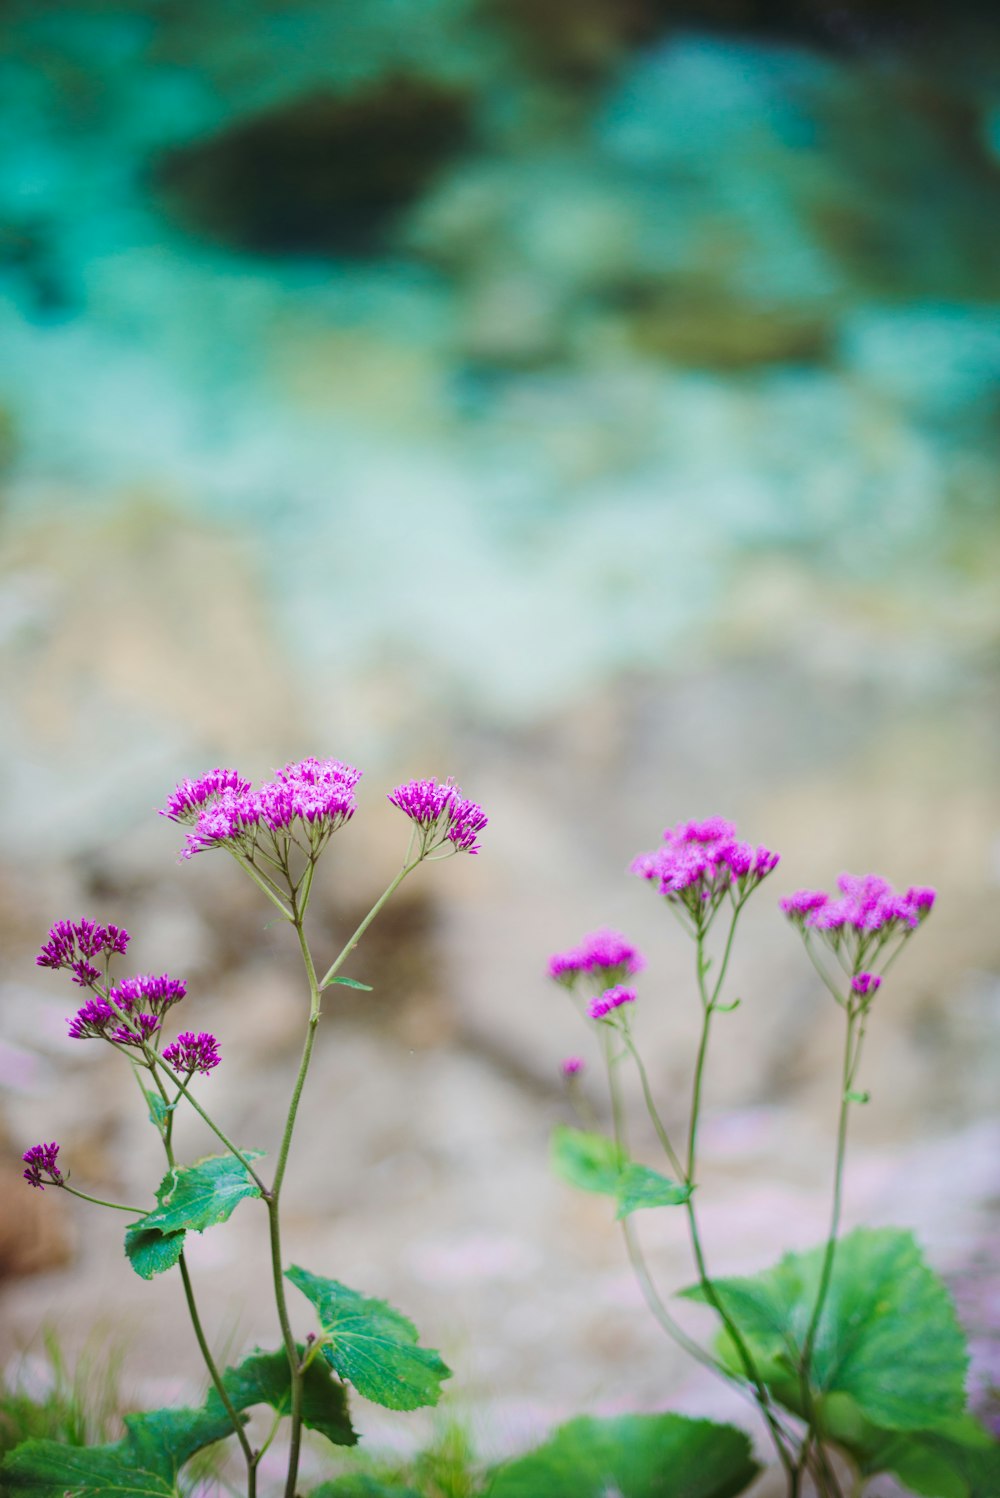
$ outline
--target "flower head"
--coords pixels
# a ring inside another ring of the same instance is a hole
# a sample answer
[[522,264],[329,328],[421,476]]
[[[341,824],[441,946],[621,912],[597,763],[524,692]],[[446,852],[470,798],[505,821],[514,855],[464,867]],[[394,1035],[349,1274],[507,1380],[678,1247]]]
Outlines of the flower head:
[[[807,941],[814,935],[825,943],[851,977],[854,992],[866,997],[874,993],[881,980],[873,973],[876,962],[889,956],[889,949],[908,937],[930,913],[935,901],[935,890],[924,887],[911,887],[902,895],[882,876],[870,874],[860,876],[844,873],[837,880],[838,893],[834,895],[822,891],[801,890],[780,900],[781,908]],[[869,987],[857,988],[858,982],[866,983]]]
[[192,1032],[182,1032],[173,1043],[164,1048],[163,1057],[178,1073],[190,1075],[197,1071],[207,1075],[221,1061],[216,1038],[208,1032],[202,1032],[196,1035]]
[[762,846],[754,846],[737,839],[735,825],[721,817],[712,817],[701,821],[689,821],[665,830],[661,846],[653,851],[637,855],[629,871],[654,884],[664,898],[686,909],[698,927],[705,928],[727,895],[739,902],[777,866],[781,856]]
[[565,1058],[561,1064],[561,1073],[565,1078],[570,1079],[577,1076],[584,1070],[585,1064],[582,1058],[576,1055]]
[[881,977],[867,972],[861,972],[854,976],[851,984],[852,990],[862,998],[871,998],[880,986],[882,981]]
[[105,925],[86,919],[76,921],[62,920],[52,925],[46,940],[36,958],[36,964],[53,970],[68,969],[72,972],[74,982],[85,987],[91,986],[101,977],[101,970],[90,960],[101,955],[107,959],[126,952],[130,939],[127,931],[113,924]]
[[41,1143],[31,1147],[23,1154],[22,1158],[27,1167],[23,1173],[23,1178],[32,1186],[44,1191],[43,1176],[49,1184],[63,1185],[62,1175],[56,1163],[60,1146],[55,1142],[46,1144]]
[[596,978],[603,987],[608,987],[626,977],[640,972],[645,966],[645,957],[621,934],[609,929],[602,929],[586,935],[577,947],[555,954],[549,960],[548,975],[571,989],[581,976]]
[[116,1045],[130,1046],[140,1049],[150,1043],[161,1026],[161,1020],[157,1016],[146,1013],[137,1013],[129,1016],[128,1022],[119,1024],[115,1029],[106,1033],[106,1038]]
[[478,804],[463,797],[461,790],[450,778],[442,782],[431,779],[415,780],[396,787],[386,798],[411,820],[420,833],[422,856],[449,841],[456,851],[465,851],[474,854],[481,850],[476,836],[488,825],[488,818]]
[[607,989],[600,995],[591,999],[588,1005],[588,1014],[595,1019],[604,1019],[615,1010],[624,1005],[634,1003],[636,999],[636,994],[634,990],[621,986],[614,986]]
[[283,766],[271,781],[265,781],[256,789],[235,770],[213,769],[195,781],[181,781],[160,813],[190,827],[181,856],[186,857],[220,846],[252,860],[259,843],[272,854],[281,840],[300,832],[314,857],[330,835],[353,816],[356,808],[354,792],[362,772],[338,760],[312,757]]

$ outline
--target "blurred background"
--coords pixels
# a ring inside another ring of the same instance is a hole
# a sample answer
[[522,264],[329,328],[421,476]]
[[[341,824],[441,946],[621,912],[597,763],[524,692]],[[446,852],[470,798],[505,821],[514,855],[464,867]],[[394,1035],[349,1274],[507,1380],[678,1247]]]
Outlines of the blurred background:
[[[653,894],[623,871],[672,821],[720,812],[784,859],[749,911],[732,982],[744,1005],[721,1024],[708,1079],[703,1211],[713,1267],[748,1271],[824,1235],[840,1019],[775,908],[778,895],[852,869],[940,887],[940,905],[879,996],[855,1127],[846,1219],[913,1225],[953,1287],[973,1341],[973,1397],[986,1413],[1000,1370],[1000,1283],[989,1253],[1000,1197],[994,1094],[1000,1069],[998,699],[1000,672],[1000,30],[987,4],[878,0],[277,0],[230,4],[6,1],[0,81],[0,650],[3,666],[0,898],[4,1185],[0,1353],[29,1369],[47,1318],[72,1351],[93,1333],[122,1342],[136,1401],[198,1396],[199,1363],[173,1281],[139,1282],[121,1259],[118,1218],[19,1182],[21,1150],[55,1137],[81,1188],[145,1200],[161,1166],[119,1057],[64,1036],[76,992],[32,962],[52,920],[86,914],[129,926],[136,969],[187,977],[184,1026],[216,1031],[227,1062],[203,1087],[241,1142],[273,1151],[300,1043],[303,986],[288,944],[235,866],[218,854],[178,867],[179,830],[153,813],[179,778],[228,763],[257,778],[291,757],[336,755],[364,768],[359,816],[332,844],[314,900],[314,946],[322,961],[396,869],[407,831],[384,797],[398,779],[451,773],[491,816],[481,856],[418,871],[351,968],[375,990],[331,1000],[287,1190],[289,1257],[402,1305],[456,1369],[453,1398],[487,1452],[510,1449],[576,1410],[738,1411],[647,1322],[607,1206],[549,1178],[548,1129],[571,1116],[557,1067],[570,1050],[594,1062],[591,1099],[602,1110],[594,1046],[544,972],[547,955],[603,923],[622,928],[649,953],[638,1027],[669,1116],[682,1116],[696,1025],[689,950]],[[192,1247],[213,1336],[232,1350],[277,1336],[254,1285],[264,1268],[251,1208]],[[691,1279],[679,1224],[650,1213],[642,1231],[666,1292]],[[358,1423],[380,1441],[407,1441],[413,1424],[366,1408]],[[211,1153],[211,1138],[190,1127],[184,1147]]]

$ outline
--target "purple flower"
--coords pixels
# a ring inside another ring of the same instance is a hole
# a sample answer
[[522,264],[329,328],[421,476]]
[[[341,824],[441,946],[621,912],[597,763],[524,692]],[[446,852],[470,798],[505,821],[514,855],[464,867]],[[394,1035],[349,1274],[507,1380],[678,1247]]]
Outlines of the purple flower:
[[634,1003],[636,999],[636,991],[620,986],[614,986],[607,989],[600,995],[591,999],[588,1005],[588,1014],[595,1019],[603,1019],[614,1010],[626,1004]]
[[159,814],[181,823],[193,823],[205,805],[225,791],[231,791],[241,794],[250,789],[250,782],[242,778],[236,770],[218,768],[208,772],[195,781],[182,780],[168,798],[166,805]]
[[577,1076],[584,1070],[585,1064],[583,1059],[578,1056],[569,1056],[562,1061],[561,1066],[561,1072],[564,1077],[568,1079]]
[[638,855],[630,867],[630,872],[656,885],[660,894],[672,902],[684,906],[698,926],[706,926],[727,894],[739,901],[777,866],[780,856],[763,846],[754,847],[737,839],[735,825],[720,816],[700,821],[689,821],[665,830],[662,844],[658,849]]
[[36,964],[53,970],[68,969],[72,972],[74,982],[85,987],[92,986],[101,976],[100,970],[89,960],[100,955],[110,959],[113,955],[126,953],[130,938],[127,931],[112,924],[106,926],[87,919],[75,921],[63,920],[52,925],[47,938],[36,958]]
[[562,953],[555,954],[549,959],[548,976],[570,988],[581,975],[595,976],[606,987],[617,980],[640,972],[646,965],[644,956],[620,933],[607,929],[602,929],[586,935],[578,946]]
[[421,856],[450,841],[456,850],[476,854],[481,849],[476,837],[488,825],[488,818],[478,804],[464,797],[450,777],[442,783],[433,779],[415,780],[396,787],[386,798],[408,817],[421,832]]
[[175,979],[166,974],[154,975],[139,974],[123,980],[109,990],[108,999],[119,1008],[130,1014],[138,1004],[143,1004],[153,1015],[161,1015],[174,1004],[185,997],[187,990],[184,980]]
[[207,1074],[221,1061],[216,1038],[208,1032],[202,1032],[196,1035],[192,1032],[182,1032],[177,1039],[163,1050],[163,1058],[179,1073],[192,1074],[196,1071]]
[[873,995],[881,985],[882,980],[879,976],[866,972],[860,972],[853,977],[851,985],[853,991],[861,997],[866,998]]
[[296,827],[305,833],[313,856],[331,833],[353,816],[356,808],[354,792],[362,772],[338,760],[311,758],[290,763],[276,772],[274,780],[262,783],[256,790],[234,770],[214,770],[194,782],[185,781],[175,790],[162,814],[192,826],[181,856],[187,858],[212,848],[223,847],[251,858],[260,839],[274,851],[276,836],[294,835]]
[[793,920],[798,921],[804,920],[828,904],[831,897],[824,892],[803,889],[780,899],[780,909]]
[[801,890],[780,900],[781,908],[807,941],[813,933],[829,947],[841,967],[850,975],[854,992],[866,999],[873,995],[881,980],[874,973],[875,964],[884,965],[890,945],[897,948],[928,916],[936,900],[933,888],[912,887],[900,895],[884,877],[872,873],[860,876],[844,873],[837,879],[838,895],[830,895],[821,891]]
[[142,1048],[150,1042],[161,1026],[161,1020],[155,1015],[144,1013],[130,1014],[128,1024],[120,1024],[106,1035],[113,1044]]
[[111,1007],[103,997],[96,997],[87,1001],[69,1021],[69,1038],[106,1038],[107,1027],[116,1017]]
[[62,1175],[56,1162],[60,1146],[55,1142],[47,1144],[41,1143],[31,1147],[21,1157],[28,1168],[23,1173],[23,1177],[32,1186],[44,1191],[43,1174],[50,1185],[63,1185]]

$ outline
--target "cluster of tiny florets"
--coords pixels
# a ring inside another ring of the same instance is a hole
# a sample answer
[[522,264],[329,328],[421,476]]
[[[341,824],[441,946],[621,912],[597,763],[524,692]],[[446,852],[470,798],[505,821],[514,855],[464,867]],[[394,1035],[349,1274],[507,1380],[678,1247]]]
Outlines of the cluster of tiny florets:
[[451,778],[441,782],[431,779],[419,779],[395,787],[387,799],[407,816],[420,831],[422,851],[427,852],[449,841],[456,850],[475,854],[481,851],[477,836],[489,822],[480,805],[464,797]]
[[101,955],[108,961],[112,956],[126,953],[130,938],[127,931],[115,925],[105,925],[86,919],[75,921],[63,920],[55,923],[35,960],[37,965],[55,970],[67,969],[72,973],[72,981],[84,987],[92,986],[101,976],[101,970],[90,960]]
[[179,1074],[190,1075],[196,1071],[206,1075],[219,1064],[221,1059],[216,1038],[208,1032],[193,1033],[189,1031],[180,1033],[174,1042],[164,1048],[163,1057]]
[[772,872],[780,860],[780,855],[762,846],[755,846],[737,839],[735,825],[719,816],[700,821],[689,821],[665,830],[661,847],[639,855],[630,866],[630,872],[654,884],[665,899],[685,908],[696,922],[703,926],[718,908],[725,896],[740,899]]
[[123,980],[87,1001],[69,1020],[69,1036],[74,1039],[101,1038],[120,1044],[140,1046],[155,1035],[160,1028],[162,1017],[171,1006],[185,997],[187,990],[185,981],[165,975],[140,974]]
[[605,1019],[614,1011],[625,1005],[636,1002],[636,994],[634,990],[617,985],[609,988],[589,1001],[587,1011],[592,1019]]
[[47,1144],[41,1143],[31,1147],[21,1156],[27,1168],[23,1171],[23,1177],[29,1184],[38,1189],[44,1190],[43,1175],[49,1184],[62,1185],[62,1175],[56,1163],[60,1146],[55,1141]]
[[330,834],[353,816],[356,809],[354,793],[362,772],[338,760],[310,758],[288,764],[256,789],[234,769],[214,769],[195,781],[183,780],[169,797],[160,814],[190,826],[182,858],[219,846],[251,857],[259,839],[272,844],[275,838],[301,832],[314,853]]
[[608,987],[623,978],[640,972],[646,965],[644,955],[621,934],[609,929],[601,929],[585,936],[577,946],[560,953],[553,954],[548,963],[548,973],[551,978],[572,989],[581,977],[595,979],[604,987]]
[[859,979],[875,985],[869,990],[854,988],[855,993],[871,998],[880,980],[866,970],[889,949],[908,937],[929,915],[935,903],[936,893],[931,887],[912,886],[901,894],[883,877],[873,874],[858,876],[845,873],[838,878],[838,895],[815,890],[800,890],[780,900],[781,909],[807,940],[815,935],[829,947],[843,967],[852,975],[852,985]]

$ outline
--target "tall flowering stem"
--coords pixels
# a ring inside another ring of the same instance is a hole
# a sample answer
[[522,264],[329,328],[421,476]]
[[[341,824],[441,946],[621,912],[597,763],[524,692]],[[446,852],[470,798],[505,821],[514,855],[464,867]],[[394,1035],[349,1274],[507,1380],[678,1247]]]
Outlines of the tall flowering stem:
[[[339,761],[310,759],[288,765],[256,788],[235,770],[219,768],[175,788],[161,814],[187,827],[182,859],[214,849],[226,850],[295,931],[307,980],[309,1003],[303,1047],[286,1114],[274,1175],[270,1186],[189,1088],[196,1073],[209,1077],[222,1060],[215,1035],[187,1030],[161,1048],[165,1023],[187,990],[182,980],[141,974],[112,984],[109,974],[111,960],[127,951],[128,932],[89,920],[61,921],[52,928],[37,960],[39,965],[66,972],[90,994],[69,1022],[72,1040],[102,1040],[128,1057],[161,1139],[169,1170],[175,1170],[173,1133],[175,1110],[182,1100],[189,1103],[254,1183],[268,1215],[274,1297],[288,1369],[290,1433],[284,1498],[295,1498],[302,1439],[304,1378],[320,1344],[310,1337],[303,1355],[296,1342],[287,1305],[281,1243],[280,1201],[297,1119],[313,1053],[325,988],[338,981],[340,968],[403,880],[422,862],[462,852],[477,854],[487,819],[480,806],[464,797],[453,781],[415,781],[396,788],[388,798],[411,822],[409,849],[399,871],[319,979],[305,928],[315,869],[333,834],[353,817],[359,771]],[[184,1252],[177,1259],[189,1315],[209,1375],[247,1462],[247,1498],[255,1498],[258,1467],[285,1412],[279,1407],[270,1433],[259,1450],[253,1450],[205,1336]],[[24,1154],[25,1178],[35,1188],[58,1187],[91,1202],[146,1216],[144,1211],[105,1201],[70,1187],[58,1161],[58,1143],[36,1144]],[[155,1092],[148,1092],[142,1080],[147,1072]]]
[[[856,876],[846,873],[838,879],[838,895],[803,889],[781,900],[782,911],[800,933],[808,955],[825,986],[846,1015],[830,1220],[816,1297],[804,1339],[799,1368],[800,1393],[808,1419],[807,1436],[800,1455],[799,1472],[803,1471],[817,1432],[810,1377],[817,1338],[831,1283],[842,1214],[843,1178],[851,1103],[867,1103],[867,1095],[855,1091],[869,1014],[884,975],[907,942],[932,911],[937,893],[929,887],[911,887],[904,893],[896,892],[888,881],[875,874]],[[827,1487],[836,1493],[836,1478],[827,1471]]]

